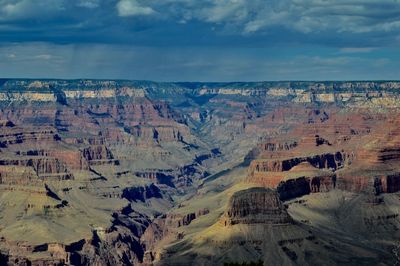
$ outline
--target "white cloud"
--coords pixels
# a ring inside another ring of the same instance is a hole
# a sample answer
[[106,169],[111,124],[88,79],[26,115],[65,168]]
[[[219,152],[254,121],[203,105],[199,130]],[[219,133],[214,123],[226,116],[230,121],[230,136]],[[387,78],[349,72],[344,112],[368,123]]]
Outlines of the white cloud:
[[77,5],[77,6],[91,9],[99,7],[99,0],[81,0]]
[[0,0],[0,20],[15,19],[24,19],[36,17],[42,18],[52,16],[57,12],[65,10],[64,4],[64,0],[42,0],[38,1],[30,0],[19,0],[15,1],[7,0]]
[[[255,34],[275,27],[284,28],[303,33],[317,33],[324,32],[333,34],[338,33],[394,33],[395,37],[400,31],[400,1],[392,0],[337,0],[333,1],[323,0],[109,0],[105,1],[99,0],[0,0],[0,21],[8,21],[37,18],[41,20],[58,17],[80,19],[96,24],[104,18],[109,18],[113,15],[112,5],[116,8],[118,16],[122,17],[135,16],[147,16],[157,13],[157,17],[152,16],[158,20],[174,21],[180,23],[189,23],[194,21],[208,23],[213,27],[228,28],[236,33],[249,34]],[[80,16],[79,11],[82,7],[88,9],[97,9],[92,15]],[[98,16],[100,11],[104,16]]]
[[119,16],[125,17],[128,16],[149,15],[150,15],[156,12],[152,9],[153,8],[147,6],[143,6],[136,0],[120,0],[117,4],[117,8]]
[[253,33],[265,30],[275,26],[284,27],[298,32],[309,33],[327,31],[341,33],[362,33],[383,31],[388,32],[400,30],[400,1],[388,0],[339,0],[333,1],[311,0],[207,0],[200,1],[196,0],[148,0],[145,7],[138,4],[138,0],[121,0],[117,6],[121,7],[127,4],[125,11],[120,9],[120,14],[124,12],[134,14],[151,13],[156,10],[179,21],[196,20],[226,26],[235,26],[241,33]]
[[215,23],[230,21],[241,21],[248,16],[248,12],[246,2],[246,0],[223,0],[221,1],[214,1],[211,6],[207,6],[199,11],[199,17],[209,22],[217,22]]

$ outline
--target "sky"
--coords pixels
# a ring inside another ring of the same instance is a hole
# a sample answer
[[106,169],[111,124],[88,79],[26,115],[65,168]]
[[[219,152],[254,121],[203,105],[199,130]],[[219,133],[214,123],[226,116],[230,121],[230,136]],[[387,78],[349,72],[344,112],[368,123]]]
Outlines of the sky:
[[288,80],[400,80],[400,0],[174,0],[0,0],[0,78],[68,78],[125,79],[165,81],[263,81]]

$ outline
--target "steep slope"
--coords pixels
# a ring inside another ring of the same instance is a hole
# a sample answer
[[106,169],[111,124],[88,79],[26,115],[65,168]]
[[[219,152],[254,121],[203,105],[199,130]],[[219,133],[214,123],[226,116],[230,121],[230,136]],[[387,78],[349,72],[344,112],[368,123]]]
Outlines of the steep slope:
[[399,120],[400,82],[267,82],[245,83],[162,83],[138,81],[77,80],[11,80],[3,81],[0,88],[0,263],[18,264],[131,265],[199,265],[262,260],[266,264],[292,265],[339,264],[395,264],[397,259],[392,251],[398,250],[398,192],[400,188],[400,125]]

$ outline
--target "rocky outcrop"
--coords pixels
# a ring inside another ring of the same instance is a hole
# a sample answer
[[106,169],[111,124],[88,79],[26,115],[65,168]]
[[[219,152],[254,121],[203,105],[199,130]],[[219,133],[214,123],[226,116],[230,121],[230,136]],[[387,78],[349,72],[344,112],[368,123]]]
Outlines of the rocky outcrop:
[[163,172],[155,170],[153,171],[138,171],[134,173],[137,177],[148,179],[159,184],[163,184],[173,187],[175,186],[173,182],[174,176],[172,172],[172,171],[167,172]]
[[264,82],[234,83],[196,84],[195,86],[186,84],[145,82],[141,81],[113,81],[79,80],[70,81],[62,80],[7,80],[1,83],[3,89],[0,95],[0,101],[23,101],[56,102],[90,99],[111,99],[129,97],[138,97],[142,98],[148,95],[152,96],[157,93],[167,96],[173,95],[178,98],[189,94],[196,103],[203,104],[216,95],[228,96],[235,95],[246,97],[264,97],[270,99],[291,101],[297,103],[341,103],[352,104],[358,106],[367,103],[374,105],[396,106],[397,95],[396,91],[399,86],[399,82]]
[[323,192],[327,192],[331,190],[336,188],[337,176],[334,174],[330,175],[324,176],[318,176],[310,178],[309,179],[310,185],[310,189],[312,193]]
[[117,265],[121,263],[124,265],[135,265],[143,262],[144,254],[144,249],[140,242],[140,237],[149,225],[151,221],[146,217],[132,212],[127,214],[119,214],[115,213],[112,226],[106,229],[102,228],[95,228],[92,233],[92,237],[67,244],[53,243],[45,243],[38,245],[31,245],[25,242],[11,242],[4,239],[0,239],[0,247],[6,247],[8,250],[3,253],[0,248],[0,264],[2,265],[6,262],[17,265]]
[[339,175],[337,180],[338,188],[344,190],[350,191],[358,193],[363,192],[369,192],[373,191],[378,195],[382,193],[394,193],[400,191],[400,176],[397,172],[396,174],[392,174],[380,176],[365,176],[343,175]]
[[261,188],[250,188],[250,189],[239,191],[233,194],[229,201],[227,208],[224,215],[223,222],[225,226],[229,226],[237,224],[255,224],[259,223],[266,224],[278,224],[291,223],[291,219],[282,203],[281,202],[277,193],[269,189]]
[[264,142],[257,145],[257,146],[262,152],[281,151],[288,151],[298,146],[298,144],[296,141],[288,142],[277,142],[267,141],[269,142]]
[[[145,249],[151,251],[159,241],[163,239],[170,231],[172,231],[170,227],[166,225],[166,220],[164,215],[163,217],[157,218],[153,220],[151,224],[147,227],[145,231],[141,237],[141,242]],[[153,260],[155,258],[148,258],[149,261],[149,259]]]
[[143,263],[146,250],[146,245],[141,239],[152,223],[148,217],[138,213],[131,209],[130,205],[113,214],[113,218],[112,225],[108,228],[95,228],[91,239],[74,243],[69,246],[70,258],[71,263],[75,265],[137,265]]
[[155,198],[162,198],[161,190],[155,185],[153,184],[152,184],[144,186],[136,187],[125,188],[122,192],[122,198],[125,198],[130,201],[135,201],[135,202],[139,201],[144,202],[148,199]]
[[37,158],[39,159],[34,159],[28,160],[28,166],[32,166],[39,177],[44,179],[49,178],[53,178],[51,177],[56,176],[56,178],[63,179],[73,179],[72,175],[68,173],[68,170],[66,166],[58,160],[57,159],[49,158]]
[[[47,243],[39,245],[31,245],[25,242],[8,241],[4,238],[0,238],[0,261],[0,265],[22,265],[26,266],[31,265],[61,265],[70,264],[69,255],[70,255],[65,249],[66,246],[62,244],[52,243]],[[1,247],[5,247],[7,251],[2,251]],[[42,254],[46,254],[48,256],[39,256]]]
[[288,181],[282,181],[278,186],[276,190],[279,195],[280,200],[282,200],[282,201],[298,197],[309,194],[311,192],[310,185],[310,181],[304,177],[299,177],[301,178],[286,180]]
[[175,228],[188,225],[194,220],[201,216],[206,215],[210,212],[209,209],[205,208],[203,209],[196,211],[198,212],[193,212],[185,214],[178,214],[176,213],[168,214],[165,220],[165,224],[170,227]]
[[53,150],[46,152],[42,155],[56,158],[62,162],[64,164],[70,169],[83,170],[89,170],[89,166],[88,162],[87,162],[79,151],[74,151],[68,150],[70,151],[60,150]]
[[[124,81],[0,80],[0,181],[1,199],[10,198],[6,203],[0,202],[2,213],[14,207],[19,216],[13,217],[6,212],[0,218],[0,230],[5,232],[18,220],[21,224],[35,222],[43,228],[48,225],[51,230],[66,216],[82,218],[83,227],[76,223],[67,229],[78,234],[87,225],[93,226],[93,235],[87,239],[75,238],[77,242],[59,244],[49,241],[41,245],[19,244],[18,252],[10,253],[0,247],[1,259],[36,264],[54,263],[107,265],[151,263],[160,255],[155,247],[178,239],[185,243],[196,243],[185,232],[198,230],[209,219],[214,219],[216,214],[206,206],[170,211],[173,205],[170,196],[188,201],[230,188],[242,177],[229,175],[250,164],[248,181],[278,190],[256,188],[236,193],[231,198],[222,220],[224,226],[242,229],[237,224],[283,225],[285,231],[291,220],[281,202],[310,193],[321,193],[337,188],[356,192],[373,191],[372,204],[380,204],[381,194],[399,191],[400,183],[398,173],[399,147],[397,110],[399,101],[399,82],[317,82],[201,83],[165,83]],[[296,237],[284,244],[286,254],[296,260],[302,260],[302,253],[291,254]],[[130,205],[119,212],[113,210],[128,201]],[[96,227],[97,222],[104,224],[112,221],[110,228]],[[304,169],[298,169],[302,164],[308,164]],[[252,244],[253,239],[246,239],[247,244]],[[134,209],[147,214],[141,216]],[[212,174],[210,179],[201,179]]]
[[138,126],[140,125],[129,128],[129,133],[136,137],[145,141],[166,142],[173,142],[175,141],[182,142],[186,139],[183,137],[188,135],[188,131],[183,127],[165,127],[143,126]]
[[24,145],[30,145],[38,142],[43,143],[53,143],[58,140],[61,140],[55,129],[50,127],[25,128],[18,127],[14,126],[7,126],[5,127],[0,127],[1,132],[0,133],[0,149],[1,147],[5,148],[11,145],[23,144]]
[[296,158],[280,160],[257,160],[251,164],[250,171],[262,172],[277,172],[288,171],[295,166],[303,162],[308,162],[313,166],[320,169],[330,169],[335,170],[344,166],[347,156],[340,152],[333,153],[335,154],[330,153]]
[[139,239],[132,231],[125,227],[119,226],[101,233],[97,231],[93,231],[93,238],[85,244],[80,251],[71,254],[71,259],[75,265],[117,265],[121,263],[124,265],[135,265],[141,263],[143,259],[144,252],[140,244]]
[[382,180],[383,192],[390,193],[394,193],[400,191],[400,173],[398,173],[396,174],[388,175],[382,178],[382,177],[380,178],[384,180]]
[[51,179],[60,180],[67,180],[75,178],[68,170],[65,164],[64,164],[56,158],[38,157],[37,158],[25,159],[0,159],[0,166],[32,167],[38,177],[43,180]]
[[119,161],[114,159],[114,157],[110,150],[104,145],[92,145],[82,150],[82,156],[88,161],[90,165],[96,165],[113,164],[118,165]]
[[29,186],[41,186],[43,185],[43,181],[39,179],[37,175],[32,167],[14,166],[6,165],[8,166],[0,166],[0,184],[10,185]]

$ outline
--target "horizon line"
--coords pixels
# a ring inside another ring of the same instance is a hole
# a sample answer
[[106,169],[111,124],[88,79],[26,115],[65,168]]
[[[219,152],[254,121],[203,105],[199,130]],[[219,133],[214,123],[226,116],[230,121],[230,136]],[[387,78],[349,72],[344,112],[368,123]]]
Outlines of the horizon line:
[[59,81],[82,81],[86,80],[95,81],[115,81],[138,82],[143,82],[166,83],[216,83],[214,84],[223,83],[266,83],[271,82],[269,83],[290,82],[324,82],[322,83],[329,82],[400,82],[400,79],[347,79],[317,80],[319,79],[311,80],[298,80],[294,79],[292,80],[288,79],[280,80],[265,80],[239,81],[241,80],[233,81],[161,81],[145,79],[128,79],[122,78],[124,79],[118,78],[30,78],[20,78],[22,77],[14,78],[0,77],[0,80],[36,80]]

